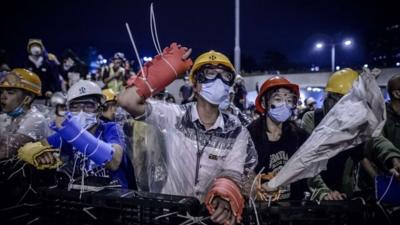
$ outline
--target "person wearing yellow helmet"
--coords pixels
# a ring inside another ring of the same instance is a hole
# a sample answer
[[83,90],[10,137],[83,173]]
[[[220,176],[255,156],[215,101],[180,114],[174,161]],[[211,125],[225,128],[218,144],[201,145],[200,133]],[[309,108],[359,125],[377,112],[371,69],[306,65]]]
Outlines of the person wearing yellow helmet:
[[102,92],[105,97],[105,102],[103,105],[103,110],[102,114],[100,118],[101,119],[106,122],[115,121],[115,114],[117,110],[118,105],[117,107],[116,93],[111,89],[104,89]]
[[[10,206],[17,203],[29,185],[24,177],[22,169],[20,173],[13,173],[23,165],[17,158],[17,150],[26,143],[36,141],[46,137],[49,132],[45,116],[35,107],[31,105],[36,96],[40,96],[41,92],[41,82],[38,76],[32,72],[25,69],[17,68],[7,73],[0,81],[0,99],[2,111],[0,114],[0,162],[6,160],[10,163],[1,163],[0,166],[0,194],[6,194],[6,196],[0,196],[1,199],[0,208]],[[30,167],[25,167],[27,173]],[[32,180],[36,177],[32,174]]]
[[[353,178],[351,173],[345,173],[353,170],[352,166],[354,161],[361,161],[360,154],[363,150],[361,144],[347,151],[342,152],[336,156],[330,159],[327,165],[327,169],[314,178],[309,179],[308,183],[311,190],[315,193],[313,196],[314,200],[342,200],[351,196],[354,189],[350,184]],[[322,109],[318,109],[305,113],[302,119],[301,126],[310,135],[315,128],[342,97],[352,90],[353,82],[359,77],[359,73],[349,68],[345,68],[334,73],[329,78],[325,89],[326,93]]]
[[[185,69],[179,70],[189,61],[190,50],[182,49],[177,49],[172,48],[172,53],[154,57],[152,62],[148,64],[143,70],[147,75],[146,80],[134,78],[132,86],[128,88],[119,95],[118,100],[119,104],[133,116],[155,126],[161,130],[166,144],[166,160],[168,179],[160,192],[167,194],[193,196],[205,203],[211,215],[211,221],[221,224],[234,224],[240,221],[243,210],[244,200],[242,193],[243,182],[257,163],[257,155],[249,133],[241,124],[236,116],[219,111],[219,106],[228,96],[230,87],[234,84],[235,72],[234,68],[228,57],[219,52],[211,51],[201,54],[195,61],[188,77],[193,84],[197,102],[179,105],[148,99],[149,90],[161,90],[176,78],[176,75],[184,73]],[[157,76],[157,83],[151,79]],[[165,64],[165,60],[169,60],[169,64]],[[163,86],[155,86],[155,84],[163,84]],[[165,68],[160,68],[163,64]],[[143,81],[147,85],[142,85]]]
[[358,78],[359,74],[355,71],[349,68],[346,68],[333,73],[330,77],[325,88],[326,94],[325,98],[323,102],[323,109],[317,109],[314,111],[308,112],[304,114],[301,125],[303,129],[304,129],[309,133],[311,133],[313,129],[317,126],[322,119],[337,102],[345,95],[350,92],[354,81]]

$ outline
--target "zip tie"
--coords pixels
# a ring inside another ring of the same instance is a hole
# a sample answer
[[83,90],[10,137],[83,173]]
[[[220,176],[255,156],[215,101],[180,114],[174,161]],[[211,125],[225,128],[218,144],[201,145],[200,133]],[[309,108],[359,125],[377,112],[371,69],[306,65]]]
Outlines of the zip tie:
[[89,211],[89,210],[95,208],[93,207],[86,207],[82,209],[85,213],[86,213],[92,218],[95,220],[97,220],[97,217],[95,216],[90,212]]
[[136,56],[138,61],[139,67],[140,65],[140,70],[141,70],[143,75],[145,76],[142,64],[141,63],[139,54],[134,41],[130,28],[128,23],[127,22],[125,23],[128,34],[132,45]]
[[174,212],[165,214],[155,217],[154,220],[158,220],[165,217],[173,215],[178,213],[178,211],[176,211]]
[[249,200],[250,202],[250,199],[252,198],[251,195],[254,189],[254,186],[257,179],[256,178],[262,173],[265,168],[265,167],[266,166],[262,167],[258,174],[256,176],[254,180],[253,181],[250,191],[250,197],[251,197]]
[[[156,25],[154,12],[153,7],[153,3],[151,3],[150,10],[150,26],[151,34],[154,46],[156,50],[160,55],[162,54],[160,45],[158,39]],[[154,31],[155,29],[155,33]]]
[[381,201],[382,199],[383,201],[383,199],[386,195],[389,190],[391,185],[394,178],[394,173],[391,177],[390,181],[384,193],[378,201],[379,205]]
[[87,131],[86,130],[82,128],[78,135],[71,139],[72,140],[67,140],[68,143],[70,143],[74,141],[78,138],[79,138],[79,135],[80,137],[83,133],[83,132]]

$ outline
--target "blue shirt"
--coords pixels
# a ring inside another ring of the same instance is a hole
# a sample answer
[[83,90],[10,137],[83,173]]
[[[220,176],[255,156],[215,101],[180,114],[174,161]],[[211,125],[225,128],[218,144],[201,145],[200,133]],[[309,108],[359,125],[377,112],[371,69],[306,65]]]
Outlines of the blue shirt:
[[[84,163],[85,172],[90,175],[104,177],[109,177],[114,184],[116,182],[124,188],[136,189],[136,183],[134,175],[134,169],[130,159],[129,158],[125,141],[125,137],[120,126],[114,122],[104,122],[100,120],[99,124],[94,134],[94,136],[109,144],[118,144],[123,149],[123,154],[121,163],[116,171],[109,170],[102,166],[97,165],[89,159],[83,160],[83,155],[70,144],[63,140],[60,135],[56,133],[48,137],[47,140],[53,147],[61,149],[60,157],[64,164],[63,168],[69,173],[75,177],[77,175],[81,175],[81,168]],[[73,170],[74,166],[76,170]]]

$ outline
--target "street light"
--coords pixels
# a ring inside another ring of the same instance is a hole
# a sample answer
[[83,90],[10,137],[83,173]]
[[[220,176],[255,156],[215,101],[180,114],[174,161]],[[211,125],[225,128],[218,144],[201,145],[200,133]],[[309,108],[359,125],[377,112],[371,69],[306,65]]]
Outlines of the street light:
[[[331,47],[331,71],[334,72],[335,70],[335,49],[336,45],[339,45],[339,43],[331,43],[329,44]],[[348,47],[352,45],[353,44],[352,40],[349,39],[345,39],[341,44],[343,44],[344,47]],[[315,48],[318,49],[322,49],[324,47],[324,43],[322,42],[318,42],[315,44]]]
[[314,46],[318,49],[322,49],[324,47],[323,43],[319,42]]
[[346,40],[342,43],[346,46],[350,46],[352,43],[352,41],[350,40]]

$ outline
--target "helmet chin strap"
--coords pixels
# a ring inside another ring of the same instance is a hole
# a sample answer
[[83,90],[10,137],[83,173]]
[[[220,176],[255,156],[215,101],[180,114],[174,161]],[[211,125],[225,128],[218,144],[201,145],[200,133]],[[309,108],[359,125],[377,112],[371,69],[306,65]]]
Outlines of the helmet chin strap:
[[29,101],[29,96],[25,96],[25,97],[21,103],[10,112],[7,113],[7,115],[13,118],[15,118],[21,115],[25,112],[24,107]]

